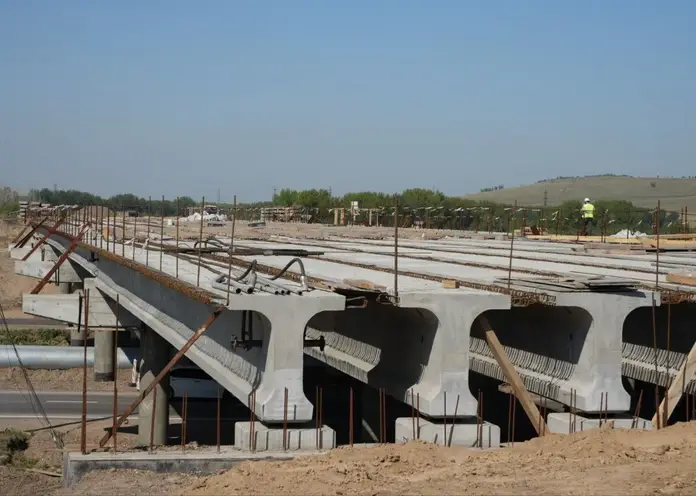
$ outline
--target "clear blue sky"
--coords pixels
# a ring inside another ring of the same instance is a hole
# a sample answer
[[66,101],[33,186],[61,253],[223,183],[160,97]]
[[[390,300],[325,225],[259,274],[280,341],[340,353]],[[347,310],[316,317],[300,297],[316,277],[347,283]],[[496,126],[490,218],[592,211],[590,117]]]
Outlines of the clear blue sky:
[[637,175],[696,175],[696,0],[493,0],[476,2],[463,0],[275,0],[0,0],[0,182],[11,186],[75,188],[108,195],[125,191],[152,197],[182,195],[216,197],[218,187],[223,201],[237,194],[242,201],[270,198],[274,188],[331,187],[334,193],[361,190],[397,191],[409,187],[434,187],[454,196],[498,184],[513,185],[550,177],[610,172]]

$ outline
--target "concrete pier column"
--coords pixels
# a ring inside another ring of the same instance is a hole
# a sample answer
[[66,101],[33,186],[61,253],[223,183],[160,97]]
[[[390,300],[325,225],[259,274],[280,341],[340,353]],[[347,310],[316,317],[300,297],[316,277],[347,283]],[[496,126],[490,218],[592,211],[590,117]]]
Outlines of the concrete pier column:
[[97,330],[95,333],[94,352],[94,371],[95,381],[102,382],[106,382],[113,381],[115,376],[114,363],[114,331]]
[[[154,425],[153,444],[158,445],[167,444],[169,419],[169,378],[167,375],[141,403],[138,410],[138,445],[149,445],[153,414],[154,416]],[[144,327],[141,333],[141,355],[143,359],[140,375],[140,392],[151,384],[170,359],[170,344],[149,327]],[[153,401],[155,393],[157,395],[155,411],[153,413]]]

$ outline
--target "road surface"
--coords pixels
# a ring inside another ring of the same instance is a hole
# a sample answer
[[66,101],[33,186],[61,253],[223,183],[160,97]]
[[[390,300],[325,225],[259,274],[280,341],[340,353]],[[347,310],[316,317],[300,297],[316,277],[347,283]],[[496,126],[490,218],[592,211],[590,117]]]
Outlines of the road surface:
[[[82,410],[82,393],[58,391],[37,391],[37,395],[48,418],[52,420],[75,420],[81,418]],[[37,419],[31,404],[31,398],[28,392],[0,390],[0,419]],[[93,419],[113,416],[113,392],[87,392],[87,413],[88,419]],[[217,404],[215,399],[209,400],[190,399],[188,409],[188,416],[190,420],[206,420],[215,419],[217,414]],[[221,410],[221,420],[246,420],[249,416],[249,410],[234,398],[226,398],[222,401]],[[118,393],[119,415],[138,397],[138,393],[132,392]],[[175,420],[180,418],[181,399],[170,400],[170,419]],[[133,417],[138,417],[136,408]]]

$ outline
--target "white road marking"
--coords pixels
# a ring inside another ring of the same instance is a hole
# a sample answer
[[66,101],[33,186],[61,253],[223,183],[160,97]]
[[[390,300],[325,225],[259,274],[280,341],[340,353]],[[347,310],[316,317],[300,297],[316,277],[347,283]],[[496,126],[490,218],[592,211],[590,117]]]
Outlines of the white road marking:
[[[80,400],[45,400],[44,403],[67,403],[74,404],[78,403],[80,404],[83,402]],[[98,401],[93,401],[87,400],[86,403],[89,404],[91,403],[94,404],[98,403]]]

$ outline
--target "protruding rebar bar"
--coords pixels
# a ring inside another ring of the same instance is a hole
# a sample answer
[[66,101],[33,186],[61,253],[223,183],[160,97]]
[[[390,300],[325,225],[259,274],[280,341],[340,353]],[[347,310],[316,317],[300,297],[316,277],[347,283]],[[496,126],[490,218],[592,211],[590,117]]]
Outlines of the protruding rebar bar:
[[218,386],[217,397],[217,404],[216,427],[216,441],[217,453],[220,453],[221,439],[221,391]]
[[416,438],[416,427],[415,412],[414,397],[414,393],[412,388],[411,391],[411,407],[412,429],[412,439],[415,440]]
[[232,264],[232,260],[234,248],[234,237],[236,213],[236,195],[234,195],[233,200],[233,216],[231,232],[230,244],[230,248],[228,257],[227,294],[227,306],[230,302],[230,293]]
[[288,450],[287,433],[288,435],[288,422],[287,424],[288,416],[288,389],[286,386],[284,389],[284,400],[283,423],[283,450],[286,451]]
[[198,242],[198,253],[197,276],[197,282],[196,287],[200,286],[201,259],[201,252],[203,232],[203,227],[205,208],[205,198],[203,196],[201,206],[201,215],[199,235]]
[[118,406],[118,376],[119,372],[118,361],[118,339],[120,315],[120,294],[116,293],[116,304],[115,315],[116,323],[113,335],[113,356],[112,358],[114,366],[113,402],[113,421],[112,426],[113,448],[113,453],[117,452],[117,428]]
[[398,297],[398,234],[398,195],[395,195],[394,200],[394,266],[394,294],[396,305],[399,302]]
[[144,264],[149,267],[149,246],[148,246],[150,238],[151,232],[151,225],[152,203],[151,195],[148,199],[148,205],[147,228],[147,235],[145,249],[145,255],[146,259]]
[[513,259],[514,240],[515,234],[515,218],[517,207],[517,201],[515,201],[511,217],[512,226],[511,231],[511,238],[509,258],[508,277],[508,292],[511,288],[511,278]]
[[159,243],[160,247],[159,258],[159,270],[162,271],[163,260],[164,240],[164,208],[165,198],[163,194],[162,196],[160,210],[161,215],[160,220],[161,225],[160,228],[160,238]]
[[179,272],[179,237],[180,239],[179,232],[179,226],[181,214],[180,209],[180,198],[177,196],[176,205],[177,216],[176,221],[176,245],[175,254],[176,260],[175,277],[178,278]]
[[443,391],[443,446],[447,446],[447,398],[446,391]]
[[[154,439],[155,425],[157,402],[157,388],[155,388],[152,393],[153,395],[153,405],[151,415],[150,429],[149,444],[149,451],[151,455],[153,451]],[[183,427],[183,419],[182,421],[182,429]],[[182,413],[182,420],[183,418],[183,411]],[[183,440],[183,433],[182,438]]]
[[354,391],[351,385],[349,392],[349,444],[352,448],[354,440]]
[[89,294],[90,290],[86,289],[84,293],[84,335],[85,337],[83,343],[83,367],[82,402],[81,429],[81,451],[83,455],[87,453],[86,443],[87,413],[87,344],[89,332]]
[[187,430],[188,408],[188,393],[184,391],[184,395],[182,401],[182,419],[181,438],[181,442],[182,452],[185,452],[185,449],[187,441]]

